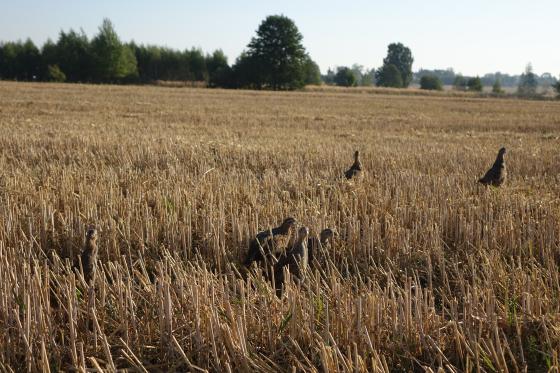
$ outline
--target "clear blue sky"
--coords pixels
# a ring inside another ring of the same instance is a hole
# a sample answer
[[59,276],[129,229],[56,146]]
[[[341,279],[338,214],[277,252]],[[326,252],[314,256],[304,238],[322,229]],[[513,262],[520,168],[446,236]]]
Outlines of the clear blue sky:
[[527,62],[532,62],[536,73],[550,72],[557,77],[560,73],[560,18],[560,0],[481,0],[459,1],[430,0],[356,1],[302,1],[292,0],[188,1],[104,0],[100,1],[68,0],[41,1],[37,0],[0,0],[0,40],[15,40],[29,37],[40,45],[48,38],[55,40],[60,30],[83,29],[89,37],[94,36],[104,16],[112,20],[121,39],[168,46],[179,49],[201,47],[206,53],[221,47],[232,63],[247,45],[261,21],[269,14],[283,14],[293,19],[303,35],[305,47],[324,72],[329,67],[358,63],[367,67],[377,67],[381,65],[388,43],[399,41],[411,48],[415,59],[413,69],[454,67],[455,71],[470,75],[499,71],[518,74],[522,71]]

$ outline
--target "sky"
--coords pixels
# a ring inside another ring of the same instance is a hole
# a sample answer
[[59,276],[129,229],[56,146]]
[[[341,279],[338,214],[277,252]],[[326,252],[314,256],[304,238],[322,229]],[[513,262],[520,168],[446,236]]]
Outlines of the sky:
[[74,0],[0,0],[0,40],[7,41],[30,38],[40,46],[49,38],[56,41],[60,30],[81,29],[90,37],[96,34],[103,18],[111,19],[122,41],[161,45],[177,49],[198,47],[207,52],[222,48],[231,63],[244,50],[261,22],[267,15],[282,14],[293,19],[303,36],[303,43],[310,55],[319,65],[323,73],[330,67],[359,64],[368,68],[381,66],[389,43],[401,42],[410,48],[415,60],[412,70],[452,67],[455,71],[467,75],[480,75],[497,71],[519,75],[530,61],[536,73],[550,72],[557,77],[560,73],[559,22],[560,0],[472,0],[468,1],[418,0],[366,1],[270,0],[201,1],[175,0],[102,0],[96,1]]

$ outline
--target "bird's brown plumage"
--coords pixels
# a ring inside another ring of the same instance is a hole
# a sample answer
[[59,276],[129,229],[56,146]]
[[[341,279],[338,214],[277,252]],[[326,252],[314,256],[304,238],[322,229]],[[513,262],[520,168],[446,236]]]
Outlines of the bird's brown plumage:
[[506,150],[503,146],[499,151],[496,159],[493,165],[486,173],[483,177],[477,181],[485,185],[490,185],[498,187],[503,184],[506,178],[507,174],[504,158],[505,152],[506,154]]
[[350,180],[351,179],[360,177],[362,173],[362,166],[361,162],[359,158],[359,152],[360,151],[356,150],[354,156],[354,162],[350,168],[345,172],[345,175],[346,179]]
[[244,262],[244,266],[249,266],[254,262],[269,261],[269,266],[272,258],[280,252],[286,249],[289,245],[293,229],[297,223],[296,219],[289,217],[284,220],[282,224],[278,227],[260,232],[251,240],[246,258]]
[[81,254],[81,261],[83,272],[84,277],[87,283],[91,284],[95,278],[96,270],[97,255],[98,251],[97,242],[97,230],[94,228],[89,228],[86,234],[86,238],[84,248]]
[[309,233],[309,229],[306,227],[301,227],[298,232],[297,240],[295,242],[292,248],[279,258],[278,262],[274,265],[274,272],[275,288],[278,296],[280,296],[282,292],[282,287],[285,281],[284,274],[284,268],[286,268],[291,275],[297,280],[299,281],[303,280],[308,264],[309,259],[308,254],[307,240]]
[[313,261],[316,253],[319,251],[320,247],[324,246],[331,240],[334,235],[334,231],[330,228],[326,228],[321,231],[319,238],[315,237],[310,237],[307,242],[308,256],[308,261],[310,268],[313,264]]

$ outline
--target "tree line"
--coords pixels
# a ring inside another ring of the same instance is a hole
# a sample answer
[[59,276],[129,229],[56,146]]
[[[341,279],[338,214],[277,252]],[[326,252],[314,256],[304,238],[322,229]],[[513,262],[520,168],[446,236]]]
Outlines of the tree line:
[[533,72],[530,62],[522,74],[515,76],[499,73],[487,74],[482,77],[476,76],[469,77],[454,73],[453,69],[439,70],[432,70],[420,69],[417,73],[412,72],[413,57],[409,48],[399,43],[393,43],[388,46],[387,55],[379,69],[366,69],[362,66],[355,64],[351,68],[343,66],[337,68],[336,72],[330,69],[322,77],[323,83],[348,87],[357,86],[366,86],[375,85],[384,87],[405,88],[412,83],[418,84],[422,90],[443,90],[444,85],[452,86],[456,90],[465,91],[482,92],[485,86],[491,86],[493,94],[499,95],[506,93],[501,86],[517,87],[517,95],[524,97],[536,97],[544,93],[537,90],[540,86],[544,92],[550,87],[556,90],[560,97],[560,81],[549,73],[545,73],[539,76]]
[[23,42],[4,42],[0,44],[0,79],[27,81],[44,81],[98,83],[145,83],[159,80],[178,81],[204,81],[211,87],[290,89],[300,88],[307,84],[320,84],[320,73],[318,65],[310,58],[302,44],[302,37],[293,21],[284,16],[270,16],[263,21],[254,37],[240,57],[230,66],[227,58],[221,49],[205,55],[202,50],[194,48],[182,51],[154,45],[140,45],[133,42],[126,43],[121,41],[111,21],[104,19],[97,34],[91,39],[82,31],[61,31],[56,42],[49,40],[40,48],[29,39]]
[[[0,79],[31,81],[40,81],[110,83],[147,83],[160,80],[171,81],[202,81],[211,87],[263,89],[297,89],[309,84],[330,84],[342,86],[375,85],[383,87],[406,88],[412,83],[419,83],[422,89],[442,89],[442,84],[451,85],[460,90],[481,91],[484,85],[492,85],[494,93],[503,93],[502,85],[511,86],[513,77],[505,74],[488,74],[483,77],[466,77],[449,70],[421,70],[416,73],[411,72],[414,59],[410,49],[401,43],[390,43],[382,65],[377,69],[367,69],[360,65],[349,67],[339,67],[334,71],[330,69],[322,77],[319,67],[311,58],[302,44],[303,37],[292,20],[282,15],[272,15],[263,20],[247,47],[232,65],[220,49],[205,55],[202,50],[194,48],[181,51],[165,47],[122,42],[110,20],[104,19],[96,35],[91,39],[82,31],[61,31],[56,42],[49,40],[39,49],[31,40],[0,43]],[[527,96],[535,95],[538,84],[555,87],[560,92],[560,84],[551,74],[535,75],[530,64],[524,73],[515,79],[520,94]]]

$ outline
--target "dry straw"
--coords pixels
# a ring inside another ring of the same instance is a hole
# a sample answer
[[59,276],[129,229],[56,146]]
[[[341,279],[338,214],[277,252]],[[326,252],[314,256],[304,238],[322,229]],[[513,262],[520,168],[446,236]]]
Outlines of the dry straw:
[[[227,372],[248,371],[341,371],[364,372],[416,371],[487,372],[558,371],[560,343],[560,154],[560,106],[557,102],[479,99],[468,97],[340,94],[336,91],[285,93],[164,88],[0,83],[0,371],[91,371],[98,370]],[[335,227],[339,235],[315,255],[317,263],[301,283],[287,279],[281,299],[262,275],[240,271],[248,243],[256,232],[279,224],[286,216],[294,216],[316,236],[324,227]],[[97,271],[90,285],[75,269],[88,225],[99,227]],[[502,145],[507,147],[508,180],[501,188],[485,188],[475,183]],[[359,149],[364,172],[360,181],[348,183],[343,176],[354,149]]]

